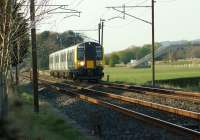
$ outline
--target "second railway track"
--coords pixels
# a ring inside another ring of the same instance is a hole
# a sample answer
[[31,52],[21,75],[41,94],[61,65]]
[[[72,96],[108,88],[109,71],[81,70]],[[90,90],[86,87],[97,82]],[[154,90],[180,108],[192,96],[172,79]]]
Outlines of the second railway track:
[[198,101],[200,101],[200,93],[189,92],[176,90],[174,89],[169,89],[161,88],[151,87],[135,85],[120,84],[114,83],[103,82],[102,81],[101,86],[105,86],[118,89],[123,90],[124,90],[140,93],[155,95],[155,96],[159,94],[155,94],[155,93],[159,93],[161,97],[163,95],[167,97],[167,95],[170,99],[170,96],[175,98],[191,100]]

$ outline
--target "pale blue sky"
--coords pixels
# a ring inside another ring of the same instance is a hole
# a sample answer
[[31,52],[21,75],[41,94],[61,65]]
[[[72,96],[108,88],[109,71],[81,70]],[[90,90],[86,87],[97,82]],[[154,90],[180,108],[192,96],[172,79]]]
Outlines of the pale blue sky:
[[[200,38],[200,0],[158,0],[155,4],[155,39],[157,42],[169,40],[191,40]],[[73,29],[75,30],[86,29],[97,29],[97,25],[100,18],[108,19],[114,16],[123,16],[117,12],[104,8],[107,6],[119,6],[125,3],[128,5],[136,5],[140,3],[144,3],[141,5],[150,5],[152,0],[50,0],[50,4],[70,4],[69,8],[74,8],[81,11],[81,17],[72,17],[63,19],[64,15],[56,15],[49,17],[41,23],[49,23],[47,24],[40,24],[36,27],[39,28],[38,32],[41,32],[45,30],[49,30],[58,32],[62,32]],[[127,16],[126,20],[120,19],[116,19],[105,23],[104,45],[106,54],[111,52],[124,49],[132,45],[142,45],[146,43],[151,43],[151,25],[142,22],[134,19]],[[147,20],[151,20],[151,9],[147,8],[135,8],[131,10],[127,9],[129,13]],[[98,35],[97,31],[93,32],[85,32],[83,33],[92,38],[97,39]]]

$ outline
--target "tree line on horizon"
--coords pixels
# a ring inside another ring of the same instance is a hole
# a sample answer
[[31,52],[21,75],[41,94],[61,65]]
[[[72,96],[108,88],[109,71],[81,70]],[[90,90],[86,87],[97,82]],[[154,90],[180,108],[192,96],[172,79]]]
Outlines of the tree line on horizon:
[[[37,49],[38,67],[40,69],[48,69],[49,63],[49,55],[54,52],[60,50],[74,45],[78,43],[80,43],[84,41],[82,34],[76,33],[70,30],[62,33],[60,33],[49,31],[45,31],[37,34]],[[29,54],[29,56],[27,59],[27,63],[31,64],[31,54]]]
[[[84,35],[69,30],[62,33],[60,33],[49,31],[45,31],[37,34],[37,45],[38,65],[39,69],[48,69],[49,63],[49,54],[53,53],[54,52],[71,46],[84,41]],[[105,54],[104,61],[105,65],[109,65],[109,66],[113,67],[117,64],[126,64],[130,63],[131,60],[138,60],[142,58],[151,53],[151,44],[146,44],[142,46],[134,46],[134,45],[126,49],[108,54]],[[166,54],[158,58],[155,59],[161,61],[163,60],[166,61],[175,61],[179,59],[196,58],[200,58],[200,45],[198,44],[191,44],[189,43],[187,47],[179,49],[173,52],[169,50]],[[155,49],[155,50],[159,48],[161,44],[157,43],[156,42]],[[31,63],[31,56],[29,52],[28,62]]]
[[[113,67],[117,64],[121,63],[126,64],[127,64],[132,60],[138,60],[142,58],[150,53],[151,53],[151,48],[152,46],[150,44],[146,44],[141,47],[137,46],[132,46],[126,49],[119,51],[108,54],[105,55],[105,64],[110,66]],[[156,42],[155,49],[159,48],[159,44],[157,43]]]
[[[117,64],[126,64],[130,63],[131,60],[138,60],[142,58],[151,53],[151,48],[153,47],[149,44],[146,44],[141,47],[137,46],[132,46],[126,49],[108,54],[105,55],[105,65],[109,65],[109,66],[113,67]],[[158,61],[169,61],[171,62],[176,61],[180,59],[196,58],[200,58],[200,44],[197,43],[197,44],[188,43],[187,45],[186,43],[186,47],[180,48],[176,50],[172,50],[172,49],[167,50],[165,54],[155,59]],[[157,43],[156,42],[155,49],[155,50],[159,48],[161,44]]]

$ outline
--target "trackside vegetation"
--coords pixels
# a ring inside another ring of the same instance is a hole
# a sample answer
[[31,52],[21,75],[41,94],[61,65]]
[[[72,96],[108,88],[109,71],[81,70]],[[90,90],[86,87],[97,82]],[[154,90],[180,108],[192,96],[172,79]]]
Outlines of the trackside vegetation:
[[33,99],[31,94],[26,89],[26,88],[20,86],[17,90],[16,96],[15,94],[8,98],[10,98],[10,104],[9,106],[11,109],[9,113],[9,117],[8,122],[9,125],[4,125],[6,126],[5,131],[7,133],[7,137],[15,137],[16,140],[49,140],[86,140],[86,138],[77,130],[69,125],[62,117],[57,114],[47,102],[40,102],[40,112],[41,113],[37,114],[33,112],[32,104]]

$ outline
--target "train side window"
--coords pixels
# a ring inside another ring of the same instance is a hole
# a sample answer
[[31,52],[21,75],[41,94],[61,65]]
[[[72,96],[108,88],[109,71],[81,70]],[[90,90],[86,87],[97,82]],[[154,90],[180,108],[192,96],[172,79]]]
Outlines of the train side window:
[[56,63],[59,63],[59,55],[56,55],[55,58]]
[[77,49],[77,59],[80,60],[84,60],[84,47],[81,47]]
[[63,53],[63,62],[66,62],[66,53]]
[[60,55],[61,59],[60,57],[61,60],[59,61],[63,62],[63,54]]
[[70,67],[70,66],[72,62],[71,63],[72,58],[71,60],[72,56],[71,50],[70,49],[67,53],[67,59],[69,67]]
[[65,53],[62,53],[61,56],[61,62],[65,62],[66,61],[66,57]]

